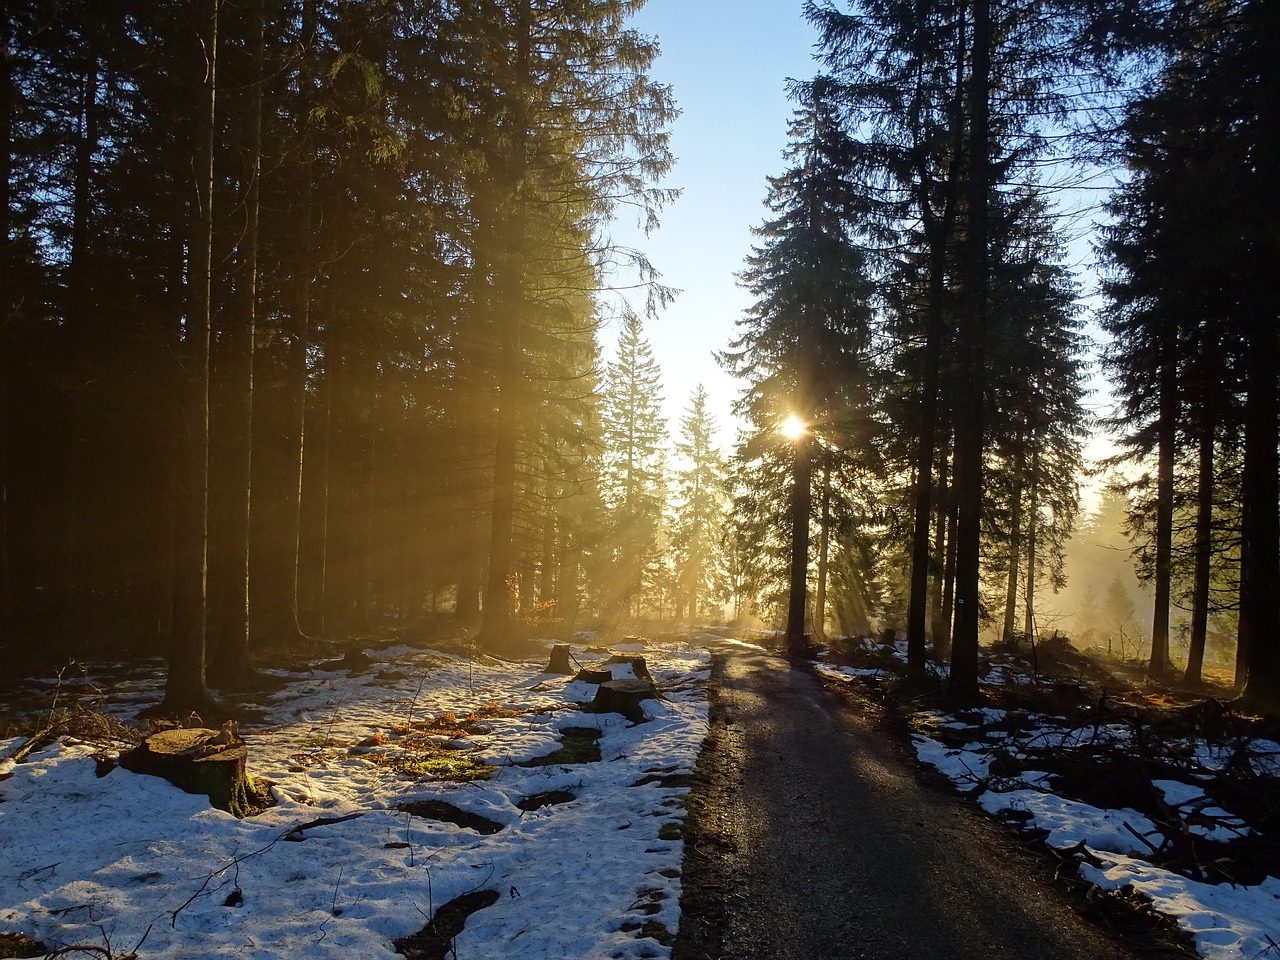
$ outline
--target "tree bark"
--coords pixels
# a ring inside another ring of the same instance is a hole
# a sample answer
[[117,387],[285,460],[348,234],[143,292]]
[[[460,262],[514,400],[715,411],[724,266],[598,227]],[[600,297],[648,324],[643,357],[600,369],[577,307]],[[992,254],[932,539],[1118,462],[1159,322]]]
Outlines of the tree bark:
[[1021,549],[1022,475],[1022,466],[1020,462],[1015,468],[1015,476],[1012,497],[1009,538],[1009,559],[1006,586],[1003,624],[1001,636],[1006,642],[1013,639]]
[[978,640],[980,617],[980,570],[985,394],[985,346],[988,306],[988,209],[990,185],[989,105],[992,38],[990,0],[975,0],[973,7],[974,24],[969,83],[968,190],[968,230],[966,240],[966,309],[962,312],[960,338],[965,364],[964,392],[960,406],[956,442],[957,555],[955,598],[956,607],[951,654],[951,687],[962,696],[978,695]]
[[1035,588],[1036,582],[1039,497],[1039,453],[1037,449],[1032,457],[1027,523],[1027,564],[1025,580],[1024,634],[1028,642],[1035,643],[1037,638],[1035,618]]
[[950,436],[944,436],[938,455],[939,482],[934,510],[935,522],[934,548],[930,561],[930,599],[932,610],[932,639],[935,657],[944,658],[949,656],[950,645],[951,599],[948,590],[948,559],[951,555],[952,538],[948,535],[951,512],[950,469]]
[[515,64],[517,84],[511,94],[513,141],[508,160],[510,192],[504,203],[510,215],[504,231],[505,252],[498,266],[497,305],[502,314],[503,336],[497,371],[498,389],[495,425],[494,484],[492,500],[488,575],[479,640],[483,647],[496,651],[508,650],[514,642],[514,614],[510,582],[514,574],[514,528],[518,442],[517,397],[523,372],[520,363],[525,292],[523,288],[525,230],[522,185],[527,175],[527,142],[530,122],[526,92],[530,77],[532,37],[532,0],[519,0]]
[[831,471],[830,454],[824,451],[822,467],[821,520],[819,531],[819,545],[813,621],[813,633],[818,643],[826,643],[825,624],[831,514]]
[[789,652],[798,655],[805,655],[808,645],[805,629],[805,623],[809,542],[809,527],[812,508],[812,474],[811,437],[807,434],[795,440],[792,466],[790,562],[788,612],[785,640]]
[[175,590],[174,635],[170,645],[168,671],[162,710],[174,714],[210,714],[217,709],[206,683],[206,664],[209,468],[209,402],[213,217],[214,149],[216,131],[218,10],[219,0],[205,0],[206,31],[204,41],[205,70],[194,161],[198,207],[194,221],[188,272],[189,289],[185,363],[188,384],[184,404],[187,431],[186,482],[179,494],[181,503],[178,520],[181,548],[175,556],[177,586]]
[[250,101],[245,142],[248,185],[245,198],[245,226],[239,265],[241,272],[241,324],[232,340],[233,349],[228,380],[229,410],[239,421],[229,426],[228,462],[226,468],[229,475],[225,537],[227,541],[227,577],[216,658],[213,667],[220,685],[244,685],[253,673],[249,660],[251,603],[250,583],[253,445],[253,411],[259,239],[259,213],[262,140],[262,86],[264,82],[265,0],[252,0],[248,43],[252,50]]
[[1199,442],[1197,500],[1197,511],[1195,523],[1195,567],[1193,588],[1190,645],[1184,679],[1186,683],[1196,685],[1201,683],[1207,631],[1211,574],[1213,509],[1215,492],[1214,455],[1216,424],[1212,414],[1207,414],[1202,422]]
[[13,76],[12,27],[9,8],[6,3],[0,10],[0,312],[0,442],[0,627],[7,625],[13,616],[10,552],[8,491],[9,466],[10,354],[13,348],[7,328],[14,319],[18,305],[15,280],[12,203],[13,149],[13,121],[18,102]]
[[1155,536],[1154,605],[1151,650],[1147,673],[1154,678],[1165,678],[1172,668],[1169,651],[1169,623],[1171,592],[1174,465],[1176,450],[1176,422],[1178,411],[1176,344],[1176,331],[1171,324],[1161,334],[1159,400],[1156,527]]
[[1272,301],[1267,307],[1254,303],[1246,347],[1247,391],[1245,410],[1245,440],[1242,496],[1245,523],[1241,534],[1249,550],[1242,593],[1241,623],[1248,640],[1248,674],[1242,700],[1249,709],[1280,716],[1280,585],[1280,459],[1277,455],[1277,377],[1280,372],[1277,354],[1279,348]]

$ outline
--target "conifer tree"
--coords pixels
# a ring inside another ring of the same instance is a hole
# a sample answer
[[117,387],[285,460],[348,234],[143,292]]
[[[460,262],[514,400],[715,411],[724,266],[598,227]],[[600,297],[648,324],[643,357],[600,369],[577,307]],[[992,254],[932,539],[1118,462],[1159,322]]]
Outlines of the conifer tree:
[[675,449],[682,462],[674,474],[673,534],[671,538],[676,557],[677,595],[674,615],[679,620],[683,609],[689,621],[696,623],[701,605],[715,595],[720,565],[718,553],[726,505],[726,465],[715,443],[716,422],[708,409],[706,388],[700,383],[694,390],[682,421]]
[[[745,463],[779,460],[790,465],[788,525],[790,532],[787,638],[793,649],[803,645],[812,504],[813,446],[821,442],[841,447],[853,433],[849,426],[865,417],[867,394],[865,355],[870,333],[870,289],[863,247],[858,242],[864,198],[850,178],[854,142],[845,133],[827,81],[821,78],[795,88],[798,105],[788,130],[787,172],[769,180],[768,209],[773,216],[754,232],[762,240],[748,259],[740,280],[756,300],[738,323],[739,335],[721,356],[722,365],[748,383],[734,410],[752,427],[737,455]],[[797,425],[788,438],[781,430],[788,421]]]
[[610,566],[605,608],[615,616],[635,615],[637,601],[650,585],[666,503],[665,446],[667,431],[661,415],[661,375],[648,341],[644,338],[642,320],[632,311],[623,315],[615,357],[608,365],[601,397],[602,457],[602,497],[607,510],[605,550]]

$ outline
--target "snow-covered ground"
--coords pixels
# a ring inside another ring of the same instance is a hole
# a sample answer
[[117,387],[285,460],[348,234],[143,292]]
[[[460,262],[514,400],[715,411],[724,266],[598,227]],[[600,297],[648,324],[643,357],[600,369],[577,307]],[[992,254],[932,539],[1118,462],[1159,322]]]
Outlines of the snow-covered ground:
[[[259,816],[238,820],[160,779],[115,769],[99,779],[91,743],[56,742],[19,763],[0,761],[0,933],[23,933],[53,950],[72,945],[94,946],[99,956],[193,959],[394,958],[393,941],[418,933],[441,905],[471,892],[492,891],[493,903],[472,914],[454,942],[457,958],[665,958],[678,924],[684,797],[707,726],[708,651],[698,645],[612,649],[644,656],[664,699],[644,701],[645,723],[579,710],[596,688],[542,672],[540,664],[491,665],[405,647],[370,651],[372,666],[355,675],[329,669],[284,676],[263,721],[244,725],[251,777],[269,780],[278,803]],[[600,760],[521,766],[556,751],[566,727],[599,732]],[[488,833],[396,809],[416,801],[440,801],[493,822]],[[108,689],[107,709],[128,713],[159,696],[153,680]],[[589,666],[604,657],[575,646],[574,655]],[[9,756],[21,740],[0,741],[0,756]],[[489,779],[462,779],[477,771],[490,773]]]
[[[1082,878],[1107,891],[1130,887],[1149,898],[1154,910],[1171,917],[1194,938],[1198,952],[1208,960],[1280,960],[1280,863],[1273,863],[1258,883],[1205,882],[1156,866],[1147,858],[1163,847],[1170,824],[1206,848],[1248,837],[1252,827],[1209,793],[1210,774],[1230,763],[1248,763],[1250,776],[1273,780],[1280,776],[1280,743],[1261,739],[1188,742],[1177,746],[1179,778],[1154,780],[1152,786],[1161,793],[1165,812],[1162,826],[1132,808],[1104,809],[1056,792],[1060,778],[1034,769],[1035,760],[1078,749],[1124,748],[1137,731],[1129,724],[1115,723],[1084,727],[1063,717],[985,708],[952,713],[921,709],[911,719],[918,758],[939,770],[989,814],[1046,833],[1045,842],[1060,850],[1073,850]],[[884,675],[883,669],[817,664],[826,676],[853,682]],[[1033,681],[1008,669],[995,668],[986,678],[991,687]],[[867,640],[866,651],[905,662],[905,641],[889,649]]]

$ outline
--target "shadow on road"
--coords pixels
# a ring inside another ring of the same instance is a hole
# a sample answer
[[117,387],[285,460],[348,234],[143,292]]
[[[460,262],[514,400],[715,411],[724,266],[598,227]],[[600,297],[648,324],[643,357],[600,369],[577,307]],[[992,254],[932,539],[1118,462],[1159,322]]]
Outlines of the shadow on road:
[[674,955],[678,960],[771,958],[919,958],[923,960],[1116,960],[1134,955],[1076,914],[1065,898],[1038,878],[1027,857],[993,827],[951,798],[923,788],[896,742],[875,731],[871,721],[825,690],[812,674],[768,653],[736,651],[715,656],[712,731],[699,768],[705,784],[691,802],[693,829],[687,854],[681,928]]

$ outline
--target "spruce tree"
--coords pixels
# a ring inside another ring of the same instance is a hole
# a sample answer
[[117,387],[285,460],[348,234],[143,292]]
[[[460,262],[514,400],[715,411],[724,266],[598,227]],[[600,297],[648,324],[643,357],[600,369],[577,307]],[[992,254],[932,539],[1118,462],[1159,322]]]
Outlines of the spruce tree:
[[787,521],[790,529],[787,643],[797,652],[804,644],[812,494],[814,444],[844,447],[857,433],[852,427],[865,419],[867,402],[866,351],[870,336],[870,285],[863,246],[859,242],[864,200],[850,175],[854,144],[845,131],[828,81],[821,78],[794,88],[798,106],[789,127],[785,159],[790,166],[781,176],[770,178],[767,205],[772,217],[754,232],[762,240],[748,259],[740,280],[756,300],[738,323],[739,335],[721,355],[722,365],[748,383],[734,409],[751,427],[737,455],[743,462],[774,461],[789,464]]
[[708,397],[704,386],[700,383],[694,390],[681,423],[675,449],[682,462],[674,474],[673,534],[672,543],[676,555],[677,581],[676,619],[680,619],[682,608],[691,623],[696,623],[701,606],[715,595],[721,563],[718,554],[726,510],[726,467],[720,451],[715,444],[716,423],[708,408]]
[[601,419],[603,448],[601,494],[608,513],[606,521],[605,552],[609,560],[609,576],[605,594],[605,610],[615,617],[636,615],[638,600],[650,586],[666,503],[665,452],[667,429],[661,415],[661,375],[648,341],[644,338],[642,320],[630,311],[623,316],[614,360],[608,364],[601,400]]

